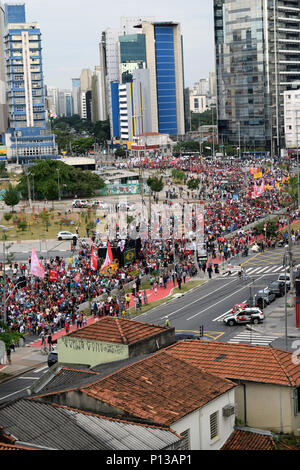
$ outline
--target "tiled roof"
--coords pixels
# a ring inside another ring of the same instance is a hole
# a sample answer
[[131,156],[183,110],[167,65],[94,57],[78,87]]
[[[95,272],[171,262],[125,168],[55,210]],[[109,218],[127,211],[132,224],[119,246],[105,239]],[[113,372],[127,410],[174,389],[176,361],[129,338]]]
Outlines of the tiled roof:
[[207,370],[213,374],[230,379],[237,379],[257,382],[278,384],[288,386],[300,386],[300,369],[299,365],[295,364],[292,359],[292,353],[266,346],[258,346],[245,344],[219,342],[185,341],[183,342],[178,342],[164,349],[165,353],[196,367]]
[[37,446],[54,450],[161,450],[177,444],[181,441],[181,437],[173,430],[159,426],[154,426],[117,419],[110,418],[72,408],[41,402],[26,398],[8,404],[0,408],[0,423],[6,432],[15,436],[18,440],[31,446]]
[[276,444],[271,433],[262,433],[258,432],[235,429],[233,433],[223,446],[221,450],[258,450],[276,450]]
[[213,375],[173,357],[163,351],[144,360],[124,368],[117,372],[90,385],[80,388],[81,392],[113,407],[121,410],[131,416],[151,422],[170,425],[236,386],[232,382]]
[[22,450],[20,451],[29,450],[36,450],[38,449],[30,448],[28,447],[11,444],[7,444],[3,443],[0,442],[0,451],[4,451],[7,450],[11,451]]
[[76,330],[67,336],[83,339],[131,345],[141,340],[166,331],[165,327],[149,324],[127,319],[107,316],[102,318],[93,324],[81,329]]

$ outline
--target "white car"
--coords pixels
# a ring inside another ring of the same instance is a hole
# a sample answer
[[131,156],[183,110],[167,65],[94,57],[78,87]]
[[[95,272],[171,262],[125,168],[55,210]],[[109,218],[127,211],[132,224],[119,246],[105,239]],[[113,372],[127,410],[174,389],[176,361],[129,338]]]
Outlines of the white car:
[[77,240],[78,236],[78,235],[68,231],[62,231],[57,234],[57,239],[60,240],[73,240],[75,237]]
[[287,273],[286,275],[284,274],[280,274],[278,277],[277,281],[286,283],[288,291],[290,289],[291,281],[290,274]]

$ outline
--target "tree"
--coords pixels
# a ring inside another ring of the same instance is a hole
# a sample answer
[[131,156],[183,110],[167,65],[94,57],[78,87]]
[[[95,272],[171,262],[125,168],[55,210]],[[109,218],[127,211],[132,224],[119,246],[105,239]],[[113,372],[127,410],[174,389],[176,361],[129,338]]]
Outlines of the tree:
[[[59,198],[59,189],[62,197],[73,197],[76,195],[79,197],[90,197],[94,195],[96,190],[104,188],[105,184],[102,178],[90,171],[83,171],[57,160],[38,160],[29,168],[29,182],[34,178],[35,190],[35,200],[41,200],[45,199],[50,200],[55,200]],[[28,199],[28,188],[26,175],[23,175],[17,188],[21,192],[23,199]],[[58,186],[58,173],[59,175],[59,187]]]
[[163,178],[154,177],[150,177],[147,181],[147,185],[150,187],[151,191],[156,192],[160,192],[162,191],[164,187]]
[[199,187],[199,179],[193,178],[189,180],[188,179],[187,186],[189,190],[197,190]]
[[11,211],[13,211],[14,207],[15,206],[19,203],[20,199],[19,192],[17,188],[15,187],[10,183],[7,190],[5,192],[3,198],[6,205],[11,206]]
[[2,178],[6,178],[8,177],[8,173],[4,162],[1,162],[0,165],[0,177]]
[[287,189],[287,193],[290,195],[293,200],[294,203],[296,204],[298,201],[298,192],[299,190],[298,185],[298,181],[297,177],[292,177],[291,179],[290,177],[289,185]]
[[181,141],[183,142],[179,142],[174,148],[174,151],[177,152],[181,153],[188,152],[199,152],[200,150],[200,145],[198,141]]
[[174,169],[172,171],[172,177],[176,180],[182,182],[186,179],[186,175],[182,170]]
[[115,156],[118,157],[125,157],[126,155],[126,151],[122,149],[117,149],[115,152]]

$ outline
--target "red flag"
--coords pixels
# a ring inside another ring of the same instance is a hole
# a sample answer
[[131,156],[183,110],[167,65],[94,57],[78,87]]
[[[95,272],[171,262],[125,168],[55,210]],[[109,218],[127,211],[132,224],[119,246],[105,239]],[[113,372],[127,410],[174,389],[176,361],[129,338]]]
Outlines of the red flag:
[[54,281],[58,281],[58,271],[53,269],[50,269],[49,272],[49,281],[56,282]]
[[31,269],[30,274],[34,275],[43,279],[44,279],[45,275],[45,270],[38,258],[38,257],[35,250],[33,249],[32,248],[31,265]]
[[101,270],[102,270],[107,267],[111,265],[113,261],[113,256],[111,248],[109,242],[107,242],[107,249],[106,258],[101,268]]
[[94,247],[92,247],[91,265],[91,268],[95,271],[96,271],[98,266],[98,261],[96,253],[95,255]]

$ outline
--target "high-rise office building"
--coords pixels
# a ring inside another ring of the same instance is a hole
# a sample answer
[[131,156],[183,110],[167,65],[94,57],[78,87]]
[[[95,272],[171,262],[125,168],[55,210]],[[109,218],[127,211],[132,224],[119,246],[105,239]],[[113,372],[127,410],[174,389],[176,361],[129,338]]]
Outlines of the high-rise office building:
[[80,115],[80,78],[73,78],[72,81],[72,92],[73,110],[73,114],[78,115]]
[[185,135],[184,88],[183,56],[181,31],[179,23],[171,22],[143,22],[136,28],[141,28],[142,32],[145,36],[146,52],[146,66],[149,71],[150,79],[150,89],[152,116],[152,132],[157,132],[172,135]]
[[48,133],[46,119],[44,83],[42,61],[41,31],[38,23],[26,23],[25,4],[5,4],[5,11],[6,16],[5,35],[7,98],[9,117],[9,127],[6,142],[9,146],[8,157],[18,161],[33,158],[51,158],[57,155],[57,147],[55,143],[55,136]]
[[300,74],[300,53],[299,49],[300,41],[300,0],[214,0],[215,38],[217,85],[218,105],[218,121],[219,135],[223,141],[238,145],[241,134],[247,146],[259,146],[267,147],[277,153],[284,147],[284,114],[283,97],[284,91],[292,88],[293,82],[299,80]]
[[80,80],[80,115],[82,119],[86,119],[91,120],[92,113],[91,104],[92,77],[92,71],[89,69],[83,69],[81,73]]
[[[135,29],[135,26],[143,21],[152,21],[153,17],[121,17],[120,24],[120,28],[109,28],[102,32],[101,39],[99,46],[100,56],[99,80],[101,84],[102,104],[104,113],[110,120],[111,133],[112,137],[118,126],[116,128],[116,116],[113,116],[113,104],[115,110],[117,100],[111,96],[112,89],[116,92],[116,86],[112,85],[114,83],[120,83],[120,50],[119,37],[127,35],[136,35],[141,33],[141,31]],[[103,93],[103,85],[105,88],[105,93]]]

